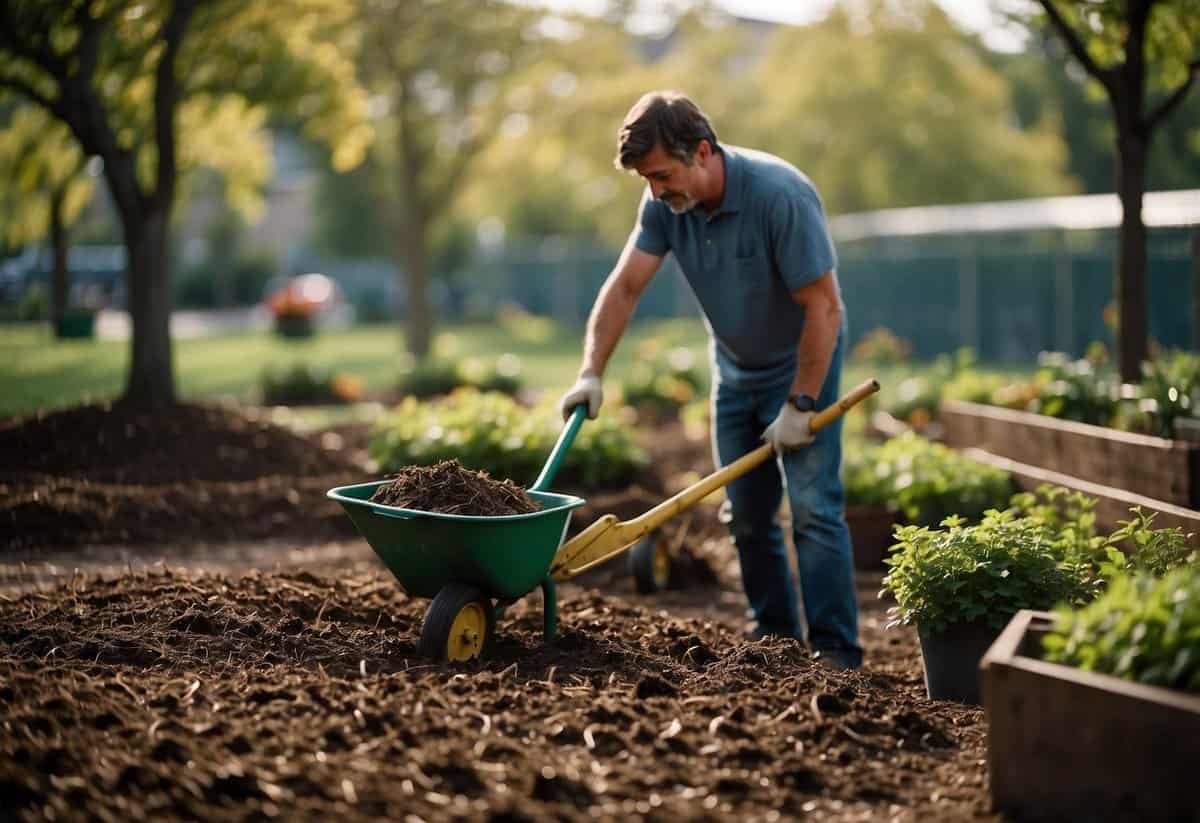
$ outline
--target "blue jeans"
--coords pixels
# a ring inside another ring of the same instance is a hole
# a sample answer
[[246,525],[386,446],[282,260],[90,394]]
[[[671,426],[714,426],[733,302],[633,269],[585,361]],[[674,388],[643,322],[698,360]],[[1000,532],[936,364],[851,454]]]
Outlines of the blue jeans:
[[[844,495],[840,477],[842,424],[840,419],[817,434],[815,442],[767,462],[727,486],[732,537],[738,552],[745,591],[761,632],[803,638],[796,596],[778,516],[783,492],[782,465],[790,507],[809,647],[849,667],[861,665],[862,651],[858,638],[854,571],[849,533],[844,516]],[[724,467],[761,444],[761,435],[788,399],[792,377],[789,372],[765,385],[748,385],[716,379],[713,394],[713,445],[715,462]],[[842,355],[839,346],[818,399],[818,408],[825,408],[837,400]]]

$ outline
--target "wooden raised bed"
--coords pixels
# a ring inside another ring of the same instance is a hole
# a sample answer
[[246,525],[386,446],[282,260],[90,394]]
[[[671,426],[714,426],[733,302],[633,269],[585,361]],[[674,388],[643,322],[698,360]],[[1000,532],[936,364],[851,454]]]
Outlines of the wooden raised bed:
[[1059,486],[1085,494],[1097,501],[1095,512],[1097,523],[1103,530],[1115,530],[1120,521],[1131,519],[1130,508],[1137,507],[1156,513],[1154,528],[1179,528],[1187,535],[1191,535],[1190,543],[1200,549],[1200,511],[1173,505],[1098,483],[1028,465],[975,448],[963,449],[963,454],[973,460],[1004,470],[1011,475],[1014,485],[1022,491],[1032,491],[1044,484]]
[[1053,418],[1048,416],[998,407],[944,399],[940,406],[939,415],[946,444],[956,448],[976,447],[990,453],[1032,466],[1090,481],[1176,506],[1192,509],[1200,509],[1200,443],[1159,438]]
[[1200,696],[1136,683],[1040,660],[1040,640],[1050,626],[1050,613],[1023,610],[1014,617],[981,662],[985,712],[988,724],[988,758],[993,808],[1028,819],[1174,821],[1200,819]]

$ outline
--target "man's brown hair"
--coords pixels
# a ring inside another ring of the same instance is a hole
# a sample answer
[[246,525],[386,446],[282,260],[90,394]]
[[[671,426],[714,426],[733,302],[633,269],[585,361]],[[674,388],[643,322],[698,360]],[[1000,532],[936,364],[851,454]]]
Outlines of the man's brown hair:
[[670,155],[688,164],[701,140],[707,140],[714,151],[720,151],[715,132],[707,117],[692,100],[678,91],[655,91],[644,94],[626,115],[618,135],[618,149],[615,164],[618,169],[631,169],[658,144]]

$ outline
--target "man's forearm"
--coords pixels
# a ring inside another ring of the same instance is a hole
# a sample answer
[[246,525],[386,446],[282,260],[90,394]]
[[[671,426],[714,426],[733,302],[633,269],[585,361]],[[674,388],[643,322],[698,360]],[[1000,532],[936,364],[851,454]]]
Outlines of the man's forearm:
[[842,309],[838,303],[834,302],[818,311],[808,310],[797,351],[797,367],[791,390],[792,395],[803,393],[815,398],[819,396],[831,363],[842,323]]
[[615,277],[610,277],[601,289],[588,320],[580,375],[589,374],[601,376],[636,307],[637,296],[629,293]]

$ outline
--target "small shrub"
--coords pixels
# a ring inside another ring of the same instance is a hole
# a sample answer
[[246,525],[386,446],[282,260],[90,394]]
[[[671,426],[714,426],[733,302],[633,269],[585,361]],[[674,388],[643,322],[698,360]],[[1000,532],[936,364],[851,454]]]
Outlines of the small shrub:
[[1046,525],[1031,518],[1016,518],[1009,512],[990,511],[978,525],[966,526],[962,518],[948,517],[938,530],[920,526],[904,526],[896,529],[897,544],[885,562],[890,568],[883,581],[883,591],[893,593],[897,604],[888,611],[893,618],[892,624],[916,624],[928,633],[939,634],[951,625],[982,622],[999,629],[1020,609],[1047,609],[1062,601],[1079,602],[1088,592],[1076,569],[1064,563],[1048,538]]
[[470,387],[487,392],[499,392],[510,395],[516,394],[523,386],[521,360],[515,355],[505,352],[491,365],[482,359],[474,358],[455,363],[442,359],[430,359],[419,362],[400,376],[399,389],[402,394],[422,399],[426,399],[447,394],[460,387]]
[[313,368],[304,364],[297,364],[285,370],[266,369],[263,373],[260,383],[262,402],[267,405],[316,405],[354,402],[362,398],[363,386],[361,379],[350,374],[338,374],[325,370]]
[[843,464],[843,478],[848,502],[885,504],[896,507],[910,523],[935,524],[952,515],[975,519],[991,508],[1002,507],[1011,495],[1011,480],[1006,472],[968,459],[946,446],[931,442],[912,433],[905,433],[880,446],[870,445],[848,448]]
[[1144,683],[1200,693],[1200,565],[1191,564],[1157,579],[1149,574],[1119,575],[1112,580],[1106,593],[1089,605],[1077,611],[1063,606],[1056,610],[1053,631],[1043,639],[1046,660]]
[[706,368],[697,359],[690,350],[684,347],[678,347],[662,350],[653,345],[643,344],[623,386],[624,401],[635,408],[647,407],[657,413],[673,413],[704,395],[708,384]]
[[[563,427],[562,417],[553,399],[532,408],[521,407],[511,397],[498,393],[481,393],[471,388],[461,388],[448,395],[428,402],[409,396],[376,425],[368,450],[384,471],[393,472],[407,465],[429,465],[454,457],[467,467],[485,470],[494,477],[529,485],[536,479]],[[565,480],[592,487],[610,486],[628,481],[645,457],[635,443],[630,427],[613,416],[604,416],[585,423],[565,457],[556,484]]]

